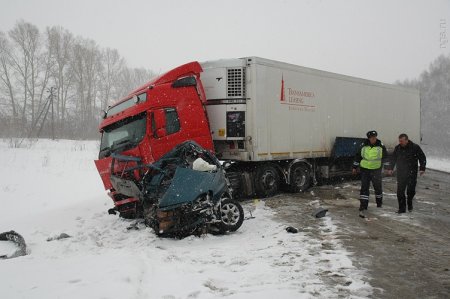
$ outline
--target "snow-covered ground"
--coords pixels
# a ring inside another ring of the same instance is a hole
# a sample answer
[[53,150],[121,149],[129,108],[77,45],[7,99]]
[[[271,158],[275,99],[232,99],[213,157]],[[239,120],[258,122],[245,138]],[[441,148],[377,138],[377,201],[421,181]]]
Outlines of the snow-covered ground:
[[428,168],[441,171],[448,172],[450,173],[450,159],[446,159],[433,157],[427,157],[427,168]]
[[[150,229],[141,226],[139,230],[126,230],[132,222],[105,213],[112,205],[104,190],[93,162],[98,152],[98,143],[89,141],[60,141],[40,140],[33,145],[18,149],[9,147],[6,141],[0,142],[0,203],[3,211],[0,220],[0,232],[14,230],[23,235],[29,248],[29,255],[17,258],[0,261],[0,280],[1,298],[212,298],[216,297],[239,298],[337,298],[342,292],[350,297],[368,297],[373,290],[366,282],[365,273],[352,265],[351,255],[334,236],[337,228],[329,216],[319,220],[323,222],[320,238],[314,239],[304,233],[292,234],[285,232],[285,225],[274,220],[272,210],[259,201],[244,203],[247,216],[251,210],[255,219],[246,220],[239,231],[223,236],[188,237],[182,240],[163,239],[156,237]],[[11,245],[1,241],[0,255],[13,251]],[[46,240],[63,232],[69,234],[72,238],[50,241]],[[342,283],[330,283],[339,278]],[[327,250],[322,249],[325,242]]]

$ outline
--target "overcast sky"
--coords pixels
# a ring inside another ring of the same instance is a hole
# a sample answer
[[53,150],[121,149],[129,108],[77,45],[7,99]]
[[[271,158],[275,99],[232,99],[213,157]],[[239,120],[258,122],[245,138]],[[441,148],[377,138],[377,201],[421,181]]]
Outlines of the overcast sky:
[[417,77],[438,55],[450,53],[450,42],[440,39],[443,34],[448,41],[450,34],[450,0],[419,1],[405,0],[399,1],[385,0],[317,1],[276,0],[232,1],[199,0],[167,1],[131,0],[125,1],[103,0],[39,0],[0,0],[0,31],[9,31],[20,18],[37,25],[43,31],[46,26],[61,25],[76,35],[93,39],[102,47],[116,48],[131,66],[149,68],[158,73],[187,62],[195,60],[201,61],[232,57],[259,56],[314,68],[390,83],[398,79]]

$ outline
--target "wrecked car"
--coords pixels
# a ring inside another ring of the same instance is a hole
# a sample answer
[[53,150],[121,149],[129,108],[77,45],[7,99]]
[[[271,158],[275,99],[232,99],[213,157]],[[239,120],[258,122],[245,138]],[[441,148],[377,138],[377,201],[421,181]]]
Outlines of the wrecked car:
[[157,162],[150,164],[143,164],[138,157],[128,156],[112,153],[110,182],[116,192],[131,198],[137,198],[139,204],[136,213],[144,219],[146,224],[153,228],[158,235],[181,238],[191,234],[198,235],[205,233],[221,234],[238,230],[244,219],[243,209],[239,202],[232,199],[230,187],[223,168],[219,161],[216,157],[193,141],[186,141],[164,155]]

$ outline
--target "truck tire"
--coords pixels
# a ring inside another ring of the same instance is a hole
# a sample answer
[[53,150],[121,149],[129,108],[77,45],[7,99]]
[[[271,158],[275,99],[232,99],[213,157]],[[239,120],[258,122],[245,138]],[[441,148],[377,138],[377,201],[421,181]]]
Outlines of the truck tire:
[[269,197],[274,195],[278,192],[280,184],[280,177],[278,172],[276,168],[268,163],[257,168],[255,174],[255,184],[256,194],[262,198]]
[[244,220],[244,212],[242,207],[240,203],[228,198],[224,198],[221,203],[221,208],[220,212],[221,216],[221,222],[219,227],[220,233],[224,233],[228,231],[233,232],[239,229],[242,224]]
[[307,190],[311,185],[311,170],[309,166],[303,163],[299,163],[293,166],[292,167],[290,173],[290,183],[289,188],[291,192],[296,193],[303,192]]

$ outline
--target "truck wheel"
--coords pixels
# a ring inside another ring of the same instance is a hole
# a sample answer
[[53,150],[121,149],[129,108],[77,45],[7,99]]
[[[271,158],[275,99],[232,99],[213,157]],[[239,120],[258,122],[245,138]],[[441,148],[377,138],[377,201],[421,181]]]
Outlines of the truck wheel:
[[295,193],[307,191],[306,190],[310,187],[311,183],[311,179],[310,168],[306,165],[302,163],[295,165],[291,168],[290,177],[290,191]]
[[221,220],[220,228],[219,229],[222,234],[228,231],[232,232],[238,230],[242,224],[244,219],[244,212],[242,206],[237,202],[228,198],[222,199],[220,212]]
[[261,197],[268,197],[272,196],[276,194],[279,188],[280,182],[280,178],[278,172],[274,166],[268,165],[264,165],[256,169],[255,180],[255,187],[257,195]]

